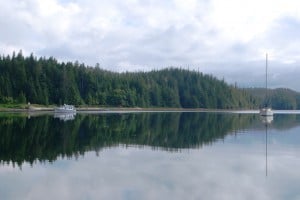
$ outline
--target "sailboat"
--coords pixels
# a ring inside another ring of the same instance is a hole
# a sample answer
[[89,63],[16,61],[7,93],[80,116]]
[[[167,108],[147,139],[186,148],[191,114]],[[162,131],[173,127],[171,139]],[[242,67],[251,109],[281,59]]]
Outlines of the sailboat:
[[[265,106],[265,107],[260,109],[260,115],[263,116],[273,116],[273,112],[270,106],[269,108],[267,102]],[[268,63],[268,54],[266,54],[266,86],[265,90],[266,94],[265,99],[267,99],[268,95],[267,81],[267,77],[268,73],[267,75]]]

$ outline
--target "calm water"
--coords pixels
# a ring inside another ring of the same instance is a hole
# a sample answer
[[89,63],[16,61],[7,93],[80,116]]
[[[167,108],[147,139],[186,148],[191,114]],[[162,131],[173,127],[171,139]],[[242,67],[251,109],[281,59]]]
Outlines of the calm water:
[[231,199],[262,199],[266,200],[287,199],[300,199],[300,115],[275,115],[271,124],[266,125],[257,114],[178,113],[110,113],[105,114],[78,114],[73,118],[69,115],[65,120],[49,115],[31,116],[12,114],[0,114],[0,199],[45,199],[70,199],[74,200],[91,199],[206,199],[214,200]]

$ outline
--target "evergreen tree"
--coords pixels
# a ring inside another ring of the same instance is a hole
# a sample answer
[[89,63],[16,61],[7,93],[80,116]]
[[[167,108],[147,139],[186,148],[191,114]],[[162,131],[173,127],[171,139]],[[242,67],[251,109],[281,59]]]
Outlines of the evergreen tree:
[[[79,105],[84,104],[91,105],[133,107],[172,107],[195,108],[255,108],[257,103],[255,98],[250,95],[246,92],[228,85],[223,80],[219,80],[212,76],[203,74],[198,72],[181,69],[169,68],[157,71],[128,73],[116,73],[101,69],[99,65],[92,67],[86,66],[77,62],[60,63],[53,57],[48,58],[42,57],[37,59],[32,53],[29,57],[24,57],[21,51],[18,53],[13,53],[12,56],[0,56],[0,100],[2,103],[15,102],[27,102],[45,104],[61,104],[65,103]],[[288,105],[279,104],[281,105],[290,108],[300,105],[299,100]],[[282,98],[284,102],[291,100]]]

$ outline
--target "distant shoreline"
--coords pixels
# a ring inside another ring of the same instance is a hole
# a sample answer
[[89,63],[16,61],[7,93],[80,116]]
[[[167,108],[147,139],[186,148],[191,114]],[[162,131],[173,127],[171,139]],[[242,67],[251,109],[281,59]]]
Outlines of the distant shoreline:
[[[75,109],[78,111],[76,112],[83,113],[102,112],[106,113],[107,112],[222,112],[231,113],[238,112],[253,113],[257,113],[258,111],[259,110],[241,109],[217,109],[195,108],[145,108],[133,107],[135,108],[129,107],[79,107]],[[54,112],[55,107],[35,107],[31,106],[30,108],[0,108],[0,112],[50,112]]]
[[[150,108],[130,107],[76,107],[77,113],[84,113],[93,114],[102,113],[130,113],[153,112],[195,112],[220,113],[225,113],[248,114],[258,114],[260,110],[256,109],[217,109],[195,108]],[[0,107],[0,113],[54,113],[55,106],[48,107],[40,106],[31,106],[28,108],[10,108]],[[300,110],[273,110],[275,115],[276,114],[300,114]]]

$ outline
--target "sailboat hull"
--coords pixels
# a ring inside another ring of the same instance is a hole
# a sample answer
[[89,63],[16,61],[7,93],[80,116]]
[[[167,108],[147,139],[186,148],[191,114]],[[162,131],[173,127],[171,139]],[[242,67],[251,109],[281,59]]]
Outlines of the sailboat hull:
[[264,109],[260,109],[260,115],[263,116],[273,116],[273,112],[271,108],[262,108]]

